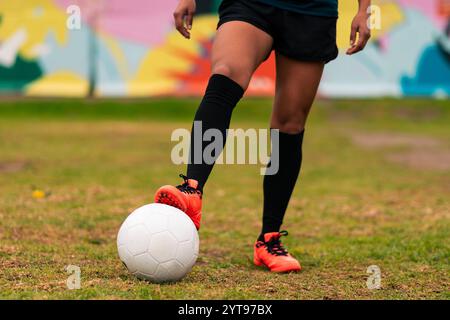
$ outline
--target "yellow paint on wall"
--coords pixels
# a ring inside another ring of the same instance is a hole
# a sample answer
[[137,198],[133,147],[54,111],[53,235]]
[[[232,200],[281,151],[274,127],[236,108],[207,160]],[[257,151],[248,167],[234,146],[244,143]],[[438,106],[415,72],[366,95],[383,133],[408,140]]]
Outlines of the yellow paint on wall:
[[50,96],[73,97],[82,97],[87,95],[89,85],[87,80],[69,71],[62,71],[46,75],[31,83],[25,88],[25,96]]
[[0,30],[0,42],[5,41],[22,29],[25,33],[25,41],[21,46],[19,51],[23,57],[30,59],[35,58],[36,52],[32,49],[37,45],[42,44],[49,32],[53,32],[58,43],[62,44],[66,42],[67,38],[67,34],[66,21],[67,17],[66,13],[55,5],[52,0],[2,0],[0,3],[0,15],[2,20]]
[[[371,41],[378,39],[382,36],[392,31],[394,27],[400,24],[404,21],[404,16],[401,8],[395,1],[383,0],[375,0],[371,3],[380,8],[381,16],[381,30],[373,29],[371,33],[372,33]],[[339,1],[339,17],[337,27],[337,44],[339,49],[347,49],[349,46],[351,25],[352,21],[358,10],[358,2],[356,1]]]
[[133,96],[161,95],[176,92],[177,81],[170,76],[170,72],[189,72],[192,66],[190,60],[179,57],[183,54],[187,54],[198,55],[200,48],[200,43],[208,40],[214,35],[217,22],[217,16],[212,15],[210,16],[200,16],[195,21],[191,40],[186,40],[175,30],[167,36],[166,40],[160,47],[152,49],[144,58],[135,77],[128,83],[128,93]]

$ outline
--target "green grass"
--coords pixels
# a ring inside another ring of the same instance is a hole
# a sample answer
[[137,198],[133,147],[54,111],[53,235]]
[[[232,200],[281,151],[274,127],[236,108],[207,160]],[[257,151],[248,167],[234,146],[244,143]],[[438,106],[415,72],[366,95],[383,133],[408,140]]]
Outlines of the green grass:
[[[112,100],[10,100],[0,102],[0,298],[9,299],[220,299],[449,299],[450,171],[437,165],[450,151],[450,103],[446,101],[412,100],[318,101],[314,107],[306,131],[302,173],[287,213],[284,227],[291,232],[284,242],[293,254],[301,260],[304,270],[298,274],[276,275],[254,267],[251,262],[252,244],[259,231],[262,202],[260,165],[217,165],[205,191],[199,260],[192,272],[179,283],[156,285],[137,280],[128,274],[117,257],[115,238],[120,224],[131,210],[151,201],[153,192],[162,184],[178,182],[177,175],[185,169],[170,162],[171,130],[181,127],[189,129],[198,99]],[[267,128],[271,102],[263,99],[245,99],[236,110],[232,128]],[[395,137],[408,137],[405,145],[390,145],[388,140],[374,148],[354,143],[354,136],[366,135],[373,138],[380,134]],[[82,274],[81,290],[67,290],[65,265],[80,265]],[[368,290],[366,268],[378,264],[382,273],[382,287],[378,290]],[[34,187],[52,193],[39,201],[31,196]],[[405,161],[392,161],[391,154],[407,156]],[[423,166],[421,160],[425,155],[430,163]],[[422,146],[421,138],[434,143]]]

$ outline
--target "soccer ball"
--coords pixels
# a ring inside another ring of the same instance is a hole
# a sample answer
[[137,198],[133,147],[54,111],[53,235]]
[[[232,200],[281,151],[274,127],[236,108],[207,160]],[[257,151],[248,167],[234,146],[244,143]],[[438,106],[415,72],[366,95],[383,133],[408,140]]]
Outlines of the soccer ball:
[[118,253],[121,260],[132,274],[139,278],[155,282],[177,281],[184,277],[191,269],[195,263],[199,253],[199,242],[198,233],[192,221],[185,213],[178,209],[167,205],[154,203],[142,206],[130,214],[123,223],[118,233],[117,240]]

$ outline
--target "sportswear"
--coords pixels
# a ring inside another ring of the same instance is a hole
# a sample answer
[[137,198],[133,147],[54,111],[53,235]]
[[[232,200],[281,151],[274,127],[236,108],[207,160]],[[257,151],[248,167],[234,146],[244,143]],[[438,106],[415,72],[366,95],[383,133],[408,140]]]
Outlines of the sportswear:
[[273,38],[273,50],[278,53],[287,57],[300,61],[322,62],[327,63],[338,56],[338,49],[336,43],[336,30],[337,18],[333,16],[322,16],[307,14],[286,10],[273,5],[269,5],[257,0],[223,0],[219,8],[219,17],[218,28],[225,23],[232,21],[241,21],[249,23],[268,34]]
[[[219,156],[225,144],[229,126],[233,110],[240,99],[242,98],[244,91],[242,87],[234,81],[226,76],[219,74],[213,74],[210,78],[206,89],[205,94],[195,115],[194,122],[191,132],[190,153],[186,176],[190,179],[195,179],[198,183],[198,189],[202,191],[216,160]],[[212,129],[220,131],[222,141],[220,150],[214,150],[215,154],[207,155],[211,159],[206,159],[205,154],[205,149],[214,141],[208,141],[204,138],[204,134],[208,129]]]
[[258,266],[265,266],[270,269],[271,272],[287,272],[300,271],[301,269],[300,263],[288,253],[281,243],[280,237],[288,235],[287,231],[283,231],[264,234],[263,240],[256,241],[254,248],[254,264]]
[[294,189],[300,170],[302,159],[302,147],[304,131],[297,134],[291,134],[279,132],[278,141],[272,141],[272,151],[271,158],[268,165],[268,169],[274,165],[274,169],[278,169],[275,174],[267,174],[271,170],[266,170],[263,182],[263,190],[264,196],[262,234],[279,231],[292,193]]
[[198,230],[200,227],[202,202],[202,192],[198,188],[198,183],[196,180],[190,179],[181,174],[180,176],[185,180],[182,184],[175,187],[171,185],[166,185],[159,188],[155,194],[154,199],[155,203],[161,203],[175,207],[186,213],[191,219]]

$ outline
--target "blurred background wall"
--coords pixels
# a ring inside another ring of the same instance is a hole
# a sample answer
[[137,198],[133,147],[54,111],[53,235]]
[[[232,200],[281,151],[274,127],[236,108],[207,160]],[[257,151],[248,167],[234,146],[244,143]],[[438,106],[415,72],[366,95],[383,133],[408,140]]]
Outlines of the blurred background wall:
[[[198,1],[198,14],[194,22],[193,37],[190,41],[182,39],[173,28],[172,13],[178,1],[173,0],[0,0],[0,95],[49,96],[114,96],[137,97],[163,95],[201,95],[209,75],[209,55],[217,21],[217,10],[220,0],[213,1],[209,0]],[[319,94],[326,97],[411,96],[447,97],[450,93],[450,0],[419,0],[373,1],[381,10],[381,29],[373,31],[372,40],[364,52],[353,57],[347,57],[344,53],[348,45],[350,24],[357,7],[357,0],[340,0],[340,16],[338,26],[338,45],[341,52],[337,60],[327,65]],[[247,94],[256,95],[270,95],[274,88],[274,55],[256,71]],[[70,5],[77,5],[81,10],[81,29],[70,30],[67,26],[67,21],[75,11],[67,10]]]

